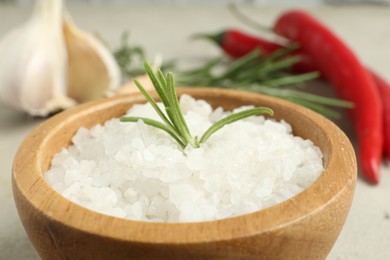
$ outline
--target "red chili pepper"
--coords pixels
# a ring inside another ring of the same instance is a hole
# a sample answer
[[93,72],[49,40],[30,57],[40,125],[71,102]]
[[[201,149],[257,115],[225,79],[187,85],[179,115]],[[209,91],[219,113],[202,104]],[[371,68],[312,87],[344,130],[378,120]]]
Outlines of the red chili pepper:
[[[264,40],[258,37],[252,36],[243,32],[235,30],[226,30],[226,31],[213,35],[208,35],[210,39],[220,46],[225,53],[234,58],[238,58],[243,56],[258,48],[266,54],[276,51],[275,46],[278,46],[279,49],[284,47],[284,46]],[[384,128],[383,132],[384,136],[385,151],[388,158],[390,158],[390,85],[380,77],[373,72],[368,70],[374,80],[376,89],[379,91],[383,107],[383,122]],[[293,70],[295,72],[302,73],[320,70],[311,57],[299,49],[293,54],[301,57],[301,61],[294,65]],[[374,183],[376,183],[378,178],[374,178]]]
[[[286,47],[284,46],[249,34],[234,29],[230,29],[224,31],[213,34],[202,34],[197,37],[207,38],[216,44],[228,55],[233,58],[239,58],[249,53],[255,49],[259,49],[264,55],[268,55],[280,49]],[[297,55],[301,58],[300,62],[294,64],[291,68],[293,72],[310,72],[318,70],[316,66],[313,64],[312,60],[308,55],[304,54],[299,50],[292,52],[291,56],[292,55]]]
[[[258,48],[263,51],[264,54],[269,54],[279,49],[285,47],[283,46],[236,30],[227,30],[214,35],[208,35],[208,38],[212,40],[222,48],[226,54],[234,58],[239,58]],[[381,96],[380,97],[383,102],[384,110],[383,117],[385,148],[388,157],[390,158],[390,130],[386,132],[386,129],[390,129],[390,85],[372,72],[368,72],[372,75],[377,90],[380,91]],[[367,174],[368,178],[374,183],[379,182],[378,171],[378,166],[380,162],[380,159],[369,159],[371,155],[370,154],[378,154],[380,150],[376,152],[372,151],[367,153],[370,155],[365,156],[361,155],[360,157],[363,165],[363,169]],[[307,72],[321,70],[317,65],[311,56],[305,53],[301,49],[294,52],[294,55],[298,55],[301,57],[301,61],[294,65],[293,70],[295,72]],[[363,138],[361,133],[359,136],[361,144],[363,142]],[[380,143],[380,137],[375,139],[379,139],[378,143]],[[347,48],[345,44],[343,48]],[[364,132],[362,130],[357,132]],[[374,148],[370,150],[376,150]],[[372,158],[378,158],[376,156]],[[333,35],[332,37],[337,37]]]
[[375,184],[379,182],[379,166],[382,158],[383,140],[382,105],[379,94],[375,86],[373,79],[351,50],[336,36],[326,27],[305,12],[301,11],[288,11],[278,18],[274,27],[274,31],[280,35],[299,43],[302,51],[310,56],[318,67],[322,75],[331,82],[340,98],[353,102],[356,108],[347,111],[354,122],[359,141],[359,156],[363,171],[369,180]]
[[374,72],[370,71],[372,77],[380,94],[383,106],[383,114],[384,136],[384,147],[387,158],[389,158],[390,160],[390,84],[389,84],[382,78]]
[[281,48],[281,45],[272,42],[256,37],[244,33],[238,30],[233,29],[229,29],[215,34],[201,34],[196,36],[206,38],[211,40],[219,46],[230,56],[234,58],[242,57],[257,48],[261,50],[263,54],[267,55]]

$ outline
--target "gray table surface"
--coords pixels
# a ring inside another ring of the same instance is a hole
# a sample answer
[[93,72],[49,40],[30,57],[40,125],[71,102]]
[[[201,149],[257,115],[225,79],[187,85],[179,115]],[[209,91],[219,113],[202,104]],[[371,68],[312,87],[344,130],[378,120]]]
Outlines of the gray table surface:
[[[211,7],[201,6],[194,7],[184,6],[135,7],[95,6],[79,5],[71,4],[69,9],[77,24],[84,29],[98,33],[112,49],[118,46],[121,34],[125,31],[130,31],[130,42],[143,46],[150,58],[159,53],[165,58],[179,57],[183,64],[189,64],[214,55],[218,53],[218,49],[208,43],[188,41],[189,36],[196,32],[213,32],[229,27],[241,28],[251,32],[255,32],[238,21],[230,14],[225,6],[215,6]],[[382,179],[379,186],[371,186],[359,177],[351,211],[342,232],[327,259],[390,259],[390,168],[385,161],[381,168]],[[343,38],[366,64],[390,80],[390,7],[382,6],[317,6],[304,7],[328,25]],[[0,259],[39,259],[24,230],[19,218],[13,201],[11,185],[11,168],[14,155],[20,143],[33,128],[43,121],[43,119],[35,119],[9,109],[0,104]],[[0,38],[4,35],[9,29],[25,21],[32,10],[27,6],[20,7],[0,5]],[[242,8],[246,13],[263,24],[270,25],[281,12],[291,7],[288,6],[276,6]],[[344,122],[339,124],[351,138],[352,142],[356,143],[351,127]]]

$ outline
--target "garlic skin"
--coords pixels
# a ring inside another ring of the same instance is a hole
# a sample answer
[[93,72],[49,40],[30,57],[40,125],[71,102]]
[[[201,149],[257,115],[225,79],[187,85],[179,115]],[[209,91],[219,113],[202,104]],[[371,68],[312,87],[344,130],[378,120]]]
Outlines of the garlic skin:
[[19,110],[23,110],[34,116],[45,116],[54,111],[60,109],[64,109],[75,104],[75,101],[67,96],[66,81],[66,67],[67,59],[66,48],[62,31],[62,1],[49,1],[42,0],[38,1],[31,19],[24,25],[10,32],[0,43],[0,95],[3,102]]
[[18,110],[25,111],[32,116],[46,116],[53,112],[66,109],[76,104],[105,96],[108,91],[119,86],[121,76],[119,68],[111,54],[93,35],[83,32],[74,25],[69,14],[64,15],[63,0],[37,0],[32,16],[24,25],[9,32],[0,42],[0,101]]
[[68,60],[68,95],[78,102],[84,102],[103,97],[108,95],[110,91],[115,89],[119,86],[121,77],[120,70],[112,54],[106,49],[104,45],[91,34],[83,31],[76,27],[68,13],[64,18],[64,35],[67,48]]

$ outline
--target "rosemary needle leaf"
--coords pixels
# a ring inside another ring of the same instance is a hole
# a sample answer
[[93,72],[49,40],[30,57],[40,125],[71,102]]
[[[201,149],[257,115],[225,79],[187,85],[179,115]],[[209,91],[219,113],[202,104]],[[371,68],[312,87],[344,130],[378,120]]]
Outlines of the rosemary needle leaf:
[[221,119],[213,124],[202,136],[199,142],[203,143],[214,133],[225,125],[229,124],[248,117],[261,114],[267,114],[271,116],[273,115],[273,110],[269,108],[265,107],[257,107],[255,108],[249,109],[247,110],[232,114],[228,116]]
[[294,64],[300,61],[302,59],[298,56],[292,56],[287,58],[275,61],[271,63],[269,63],[265,66],[263,68],[261,72],[264,73],[269,73],[271,72],[289,68]]
[[269,88],[263,88],[259,91],[262,93],[267,94],[272,96],[276,96],[287,99],[292,99],[296,101],[299,100],[304,100],[308,102],[324,105],[331,106],[335,106],[343,108],[353,108],[354,104],[351,102],[343,100],[322,96],[317,95],[289,89],[277,90]]
[[208,75],[210,74],[210,70],[212,69],[222,62],[224,58],[222,56],[218,56],[218,57],[213,58],[204,65],[199,68],[192,69],[183,71],[182,70],[179,74],[180,78],[184,78],[188,77],[192,78],[195,76],[201,76]]
[[168,103],[167,95],[164,88],[159,80],[155,75],[152,69],[149,64],[145,61],[144,64],[145,69],[157,92],[162,102],[166,107],[169,106],[169,101]]
[[298,92],[297,95],[300,99],[304,100],[313,101],[319,104],[327,105],[331,106],[335,106],[345,108],[352,108],[354,107],[354,103],[352,102],[326,97],[312,94],[308,93]]
[[138,80],[134,80],[135,83],[138,88],[144,96],[149,103],[150,103],[153,108],[164,122],[172,128],[174,128],[174,127],[170,121],[168,119],[155,101],[144,88],[139,82]]
[[259,49],[255,49],[255,50],[244,56],[232,62],[231,63],[226,69],[226,71],[219,77],[217,78],[223,78],[230,77],[231,75],[235,73],[248,63],[253,62],[253,60],[259,58],[261,53]]
[[161,70],[160,68],[157,72],[157,74],[158,78],[161,83],[163,88],[166,89],[167,87],[167,83],[164,75],[162,71]]
[[140,120],[141,120],[146,124],[160,129],[166,132],[176,140],[176,141],[181,147],[183,150],[185,147],[185,145],[181,140],[178,134],[170,127],[158,121],[152,119],[141,117],[124,117],[120,118],[121,123],[122,122],[137,122]]
[[270,87],[289,86],[296,85],[306,81],[317,79],[320,74],[316,71],[313,72],[310,72],[302,74],[285,76],[273,79],[263,81],[262,84]]
[[[172,103],[169,99],[169,90],[167,85],[167,81],[161,69],[158,69],[157,72],[157,76],[166,95],[167,100],[167,104],[164,104],[166,113],[171,120],[173,123],[174,113],[172,110]],[[173,124],[172,126],[174,128],[175,128]]]
[[308,108],[319,113],[320,113],[325,116],[332,119],[339,119],[341,115],[338,113],[334,111],[329,109],[323,105],[318,103],[316,103],[309,101],[301,99],[296,99],[292,97],[290,97],[286,100],[299,104]]
[[171,106],[175,111],[175,113],[171,113],[175,116],[172,118],[176,127],[177,127],[179,132],[180,132],[184,139],[194,147],[196,147],[195,143],[192,137],[188,126],[186,122],[182,113],[176,93],[175,86],[174,77],[173,75],[170,71],[167,75],[167,89],[168,99]]
[[281,58],[286,55],[299,48],[299,45],[297,43],[293,43],[284,48],[277,50],[270,54],[266,59],[273,61],[277,59]]

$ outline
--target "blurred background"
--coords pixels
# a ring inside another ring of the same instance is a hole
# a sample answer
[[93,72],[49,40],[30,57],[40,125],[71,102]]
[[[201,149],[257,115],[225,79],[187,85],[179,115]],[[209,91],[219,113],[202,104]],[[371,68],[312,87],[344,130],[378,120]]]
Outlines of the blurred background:
[[[329,4],[365,3],[382,4],[390,4],[390,0],[296,0],[292,1],[286,0],[237,0],[233,1],[219,0],[68,0],[67,3],[86,3],[93,4],[116,5],[140,5],[159,4],[163,5],[167,4],[184,5],[223,5],[229,3],[259,5],[276,4],[291,5],[292,3],[295,5],[304,5]],[[0,4],[31,4],[35,1],[31,0],[0,0]]]
[[[180,65],[195,64],[220,54],[220,49],[206,41],[191,41],[190,36],[195,33],[215,32],[232,27],[263,37],[267,34],[249,27],[236,19],[226,7],[229,2],[237,4],[247,16],[255,18],[260,24],[269,25],[285,10],[293,6],[305,9],[328,26],[345,41],[366,65],[380,74],[390,81],[390,0],[253,0],[106,0],[64,0],[70,13],[80,28],[97,36],[107,45],[110,50],[115,50],[120,47],[122,36],[125,32],[129,33],[129,43],[133,46],[141,45],[150,61],[159,53],[166,60],[180,57]],[[373,187],[359,177],[356,193],[349,218],[336,244],[328,258],[330,260],[375,260],[390,259],[390,163],[385,161],[381,166],[381,185]],[[11,170],[14,155],[19,145],[27,134],[44,119],[31,117],[4,106],[0,103],[0,259],[32,260],[39,259],[21,224],[14,204],[11,186]],[[31,15],[35,0],[0,0],[0,40],[12,29],[25,23]],[[343,120],[342,125],[353,141],[356,139],[349,127],[348,120]],[[167,38],[166,31],[170,32]]]

